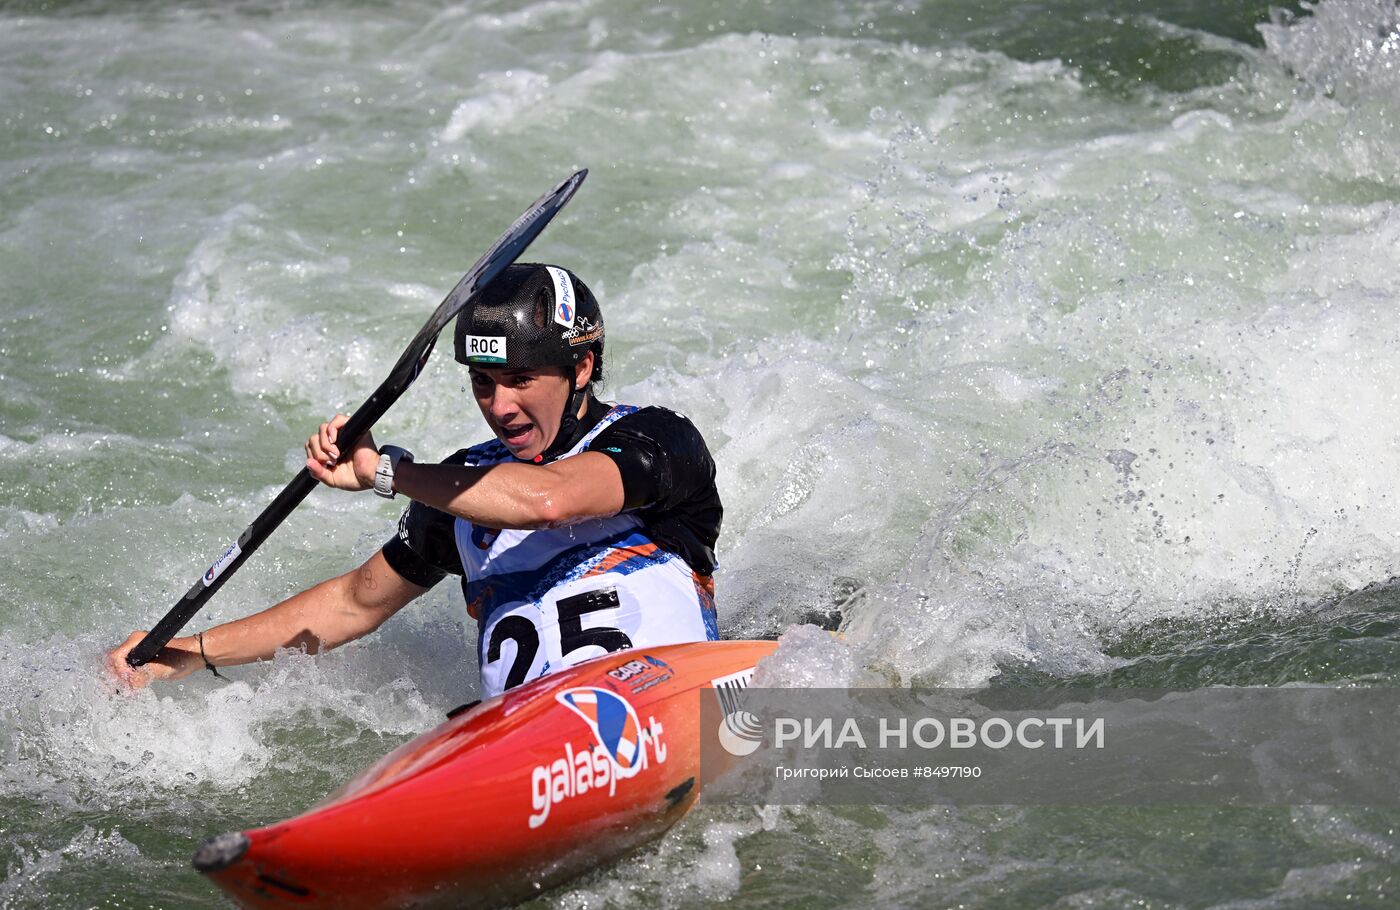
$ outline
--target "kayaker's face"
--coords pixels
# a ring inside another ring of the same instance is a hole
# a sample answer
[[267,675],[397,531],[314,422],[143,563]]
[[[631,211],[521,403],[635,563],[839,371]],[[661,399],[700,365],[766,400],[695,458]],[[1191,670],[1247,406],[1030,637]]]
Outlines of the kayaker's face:
[[511,369],[500,367],[472,366],[469,370],[473,394],[487,424],[516,459],[530,461],[547,450],[557,435],[571,387],[571,378],[580,384],[588,374],[581,369],[586,366],[591,372],[592,356],[590,352],[576,368],[569,370],[554,367],[535,369]]

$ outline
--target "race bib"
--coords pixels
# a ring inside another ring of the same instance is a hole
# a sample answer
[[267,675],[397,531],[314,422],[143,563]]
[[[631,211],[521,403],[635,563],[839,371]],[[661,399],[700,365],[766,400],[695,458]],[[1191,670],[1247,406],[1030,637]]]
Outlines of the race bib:
[[636,628],[637,610],[624,610],[616,587],[607,587],[564,596],[553,602],[521,604],[494,615],[481,632],[483,690],[489,697],[551,672],[608,653],[633,647],[633,638],[624,627]]

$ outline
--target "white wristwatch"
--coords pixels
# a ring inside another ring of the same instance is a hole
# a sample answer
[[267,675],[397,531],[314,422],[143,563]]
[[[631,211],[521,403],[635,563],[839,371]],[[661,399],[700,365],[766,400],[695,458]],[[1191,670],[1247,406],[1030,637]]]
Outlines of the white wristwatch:
[[374,492],[383,497],[391,499],[396,495],[393,487],[395,472],[400,462],[407,462],[412,463],[414,459],[412,453],[400,447],[386,444],[379,449],[380,457],[374,480]]

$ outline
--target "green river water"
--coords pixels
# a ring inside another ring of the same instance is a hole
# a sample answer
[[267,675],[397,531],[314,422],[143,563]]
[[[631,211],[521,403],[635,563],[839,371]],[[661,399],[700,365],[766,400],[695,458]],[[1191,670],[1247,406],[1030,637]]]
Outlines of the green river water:
[[[370,638],[318,659],[299,655],[118,698],[97,673],[102,651],[158,618],[301,465],[300,443],[317,422],[364,399],[448,288],[526,203],[577,166],[591,167],[589,182],[531,253],[575,268],[600,296],[609,323],[610,397],[682,409],[709,437],[727,510],[717,580],[722,633],[746,638],[839,618],[846,644],[789,634],[773,663],[792,684],[1205,686],[1396,682],[1400,669],[1400,406],[1400,7],[1392,0],[1325,0],[1311,9],[1188,0],[1010,3],[782,0],[704,4],[631,0],[351,3],[0,3],[0,907],[219,907],[223,900],[188,864],[200,839],[296,813],[475,693],[474,638],[459,591],[443,585]],[[701,807],[658,845],[534,901],[542,907],[1377,908],[1400,906],[1400,812],[1375,808]],[[242,616],[364,559],[390,535],[400,503],[316,491],[195,624]],[[458,367],[442,351],[375,434],[441,456],[486,435]]]

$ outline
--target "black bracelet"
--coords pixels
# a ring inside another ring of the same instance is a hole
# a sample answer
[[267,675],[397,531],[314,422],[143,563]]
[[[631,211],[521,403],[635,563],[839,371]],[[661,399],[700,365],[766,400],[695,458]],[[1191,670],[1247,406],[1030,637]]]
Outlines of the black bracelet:
[[220,679],[227,679],[220,674],[217,669],[208,659],[205,653],[203,641],[203,633],[202,631],[197,634],[197,641],[199,645],[200,654],[206,668],[216,677]]

